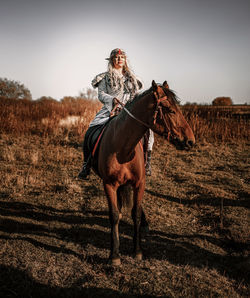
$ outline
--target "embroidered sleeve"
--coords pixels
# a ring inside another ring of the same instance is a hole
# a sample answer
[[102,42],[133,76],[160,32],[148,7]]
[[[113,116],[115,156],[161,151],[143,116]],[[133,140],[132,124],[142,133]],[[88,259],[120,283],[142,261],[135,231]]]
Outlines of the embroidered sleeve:
[[98,85],[98,99],[104,104],[106,108],[110,111],[112,110],[112,106],[113,100],[114,97],[108,94],[107,91],[106,80],[104,79],[100,81]]

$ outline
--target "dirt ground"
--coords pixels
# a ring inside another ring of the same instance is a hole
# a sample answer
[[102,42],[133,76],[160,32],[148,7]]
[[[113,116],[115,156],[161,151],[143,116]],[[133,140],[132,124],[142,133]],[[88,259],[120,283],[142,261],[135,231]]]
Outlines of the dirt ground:
[[0,167],[1,171],[0,194],[0,292],[3,297],[177,297],[249,297],[250,265],[249,218],[249,144],[220,144],[198,143],[191,152],[179,151],[156,136],[152,160],[153,175],[147,179],[143,204],[150,226],[150,231],[143,241],[144,259],[140,262],[131,257],[133,228],[129,210],[125,210],[120,226],[121,254],[122,266],[115,268],[107,264],[110,242],[110,230],[107,205],[101,181],[93,172],[90,180],[83,182],[76,179],[82,160],[81,145],[71,140],[60,142],[34,136],[15,138],[10,135],[2,135],[0,139]]

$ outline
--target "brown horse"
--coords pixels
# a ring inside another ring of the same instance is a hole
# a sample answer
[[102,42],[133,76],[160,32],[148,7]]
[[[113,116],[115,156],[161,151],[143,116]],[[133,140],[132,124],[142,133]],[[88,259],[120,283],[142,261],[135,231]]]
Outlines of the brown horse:
[[[162,85],[158,85],[152,80],[152,87],[143,93],[135,97],[131,102],[127,103],[119,115],[111,120],[103,134],[98,154],[98,167],[97,171],[102,179],[109,206],[109,216],[111,227],[111,250],[110,257],[112,265],[120,265],[119,248],[119,233],[118,228],[121,217],[122,199],[126,199],[132,201],[133,206],[132,211],[132,216],[134,224],[134,249],[135,257],[140,260],[142,259],[141,241],[141,230],[147,226],[146,218],[141,206],[145,187],[145,173],[144,156],[140,142],[146,131],[150,128],[156,133],[167,138],[177,149],[190,149],[195,142],[194,135],[190,127],[184,118],[177,104],[176,96],[173,91],[169,90],[166,81]],[[132,190],[133,196],[130,195],[128,189]]]

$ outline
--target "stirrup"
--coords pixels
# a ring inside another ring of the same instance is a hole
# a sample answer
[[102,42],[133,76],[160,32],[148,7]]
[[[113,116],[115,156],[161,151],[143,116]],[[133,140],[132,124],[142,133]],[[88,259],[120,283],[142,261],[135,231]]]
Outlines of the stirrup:
[[151,176],[152,173],[150,165],[149,167],[146,167],[145,171],[146,169],[146,176]]

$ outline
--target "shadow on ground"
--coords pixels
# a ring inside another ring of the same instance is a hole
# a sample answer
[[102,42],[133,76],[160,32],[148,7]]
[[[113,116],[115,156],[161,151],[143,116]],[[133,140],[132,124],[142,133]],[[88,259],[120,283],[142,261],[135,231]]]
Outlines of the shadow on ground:
[[[149,295],[142,295],[140,296],[136,295],[132,295],[129,293],[121,293],[118,291],[106,288],[101,288],[93,287],[85,288],[78,286],[73,286],[69,288],[52,287],[41,284],[32,279],[26,272],[12,268],[13,267],[0,266],[0,288],[1,296],[6,298],[15,297],[33,297],[37,298],[52,297],[61,297],[75,298],[82,297],[86,298],[107,297],[119,297],[123,298],[142,297],[149,298],[155,296]],[[77,281],[77,284],[80,284],[80,281]]]
[[[75,251],[65,247],[49,244],[33,238],[36,236],[42,236],[68,242],[73,242],[81,245],[83,249],[89,244],[100,249],[109,249],[109,228],[108,213],[101,211],[88,212],[88,216],[80,215],[76,215],[74,211],[66,210],[58,210],[54,208],[17,202],[8,202],[0,201],[0,215],[2,219],[0,223],[0,232],[3,232],[0,239],[24,240],[29,242],[36,247],[45,249],[54,253],[62,253],[75,256],[83,261],[81,254]],[[226,239],[218,239],[213,237],[196,234],[197,235],[186,235],[170,234],[156,230],[152,230],[143,245],[145,252],[145,257],[149,259],[154,258],[160,260],[167,260],[173,264],[180,265],[190,265],[194,267],[201,268],[205,266],[211,269],[214,268],[225,275],[240,281],[244,280],[249,281],[249,272],[244,271],[245,266],[241,268],[241,265],[250,261],[246,257],[231,254],[239,249],[240,251],[249,248],[245,243],[234,243],[235,247],[231,247]],[[132,246],[132,225],[122,221],[120,226],[121,234],[121,255],[128,255]],[[213,253],[191,242],[196,239],[204,240],[224,249],[228,252],[227,255],[222,255]],[[95,255],[90,259],[86,257],[85,262],[98,263],[106,264],[106,260]],[[47,222],[55,222],[63,224],[68,224],[59,228],[46,225]],[[48,289],[40,285],[44,291],[64,291],[61,289]],[[21,274],[21,272],[10,269],[10,274]],[[99,291],[105,290],[93,289],[91,295]],[[70,293],[72,289],[63,290]],[[106,233],[102,228],[108,228]],[[13,275],[10,279],[14,280]],[[26,222],[30,219],[30,223]]]

